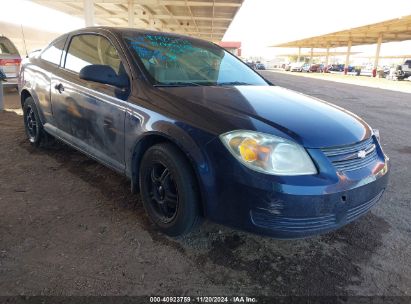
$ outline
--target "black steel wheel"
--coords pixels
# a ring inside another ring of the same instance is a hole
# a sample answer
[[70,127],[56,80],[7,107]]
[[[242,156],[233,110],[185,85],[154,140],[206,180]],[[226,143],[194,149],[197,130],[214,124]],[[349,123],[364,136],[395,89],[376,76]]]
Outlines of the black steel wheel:
[[25,117],[25,121],[27,128],[27,134],[31,143],[35,142],[36,138],[38,134],[38,130],[37,125],[38,123],[33,109],[31,105],[28,105],[26,109]]
[[199,211],[199,198],[195,176],[189,163],[183,155],[174,145],[167,143],[155,145],[147,150],[143,157],[140,167],[139,178],[142,201],[148,216],[159,229],[168,235],[175,236],[187,233],[193,229],[199,221],[200,216]]
[[42,123],[39,117],[38,111],[35,103],[32,97],[27,97],[25,101],[23,107],[23,115],[24,123],[26,134],[31,144],[35,146],[40,146],[40,144],[45,145],[49,144],[51,141],[50,136],[44,131]]
[[179,199],[177,187],[173,176],[168,167],[162,163],[158,162],[157,163],[153,163],[150,176],[152,177],[148,182],[148,187],[150,198],[151,203],[154,211],[156,215],[162,222],[167,223],[171,222],[175,217],[177,215]]

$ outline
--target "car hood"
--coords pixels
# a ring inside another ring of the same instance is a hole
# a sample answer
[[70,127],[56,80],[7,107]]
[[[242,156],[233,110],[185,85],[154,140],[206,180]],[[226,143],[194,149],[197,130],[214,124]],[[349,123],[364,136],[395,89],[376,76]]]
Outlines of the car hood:
[[[327,102],[276,86],[201,86],[197,87],[173,87],[161,88],[173,101],[180,100],[199,105],[204,110],[204,115],[209,116],[211,112],[221,119],[230,120],[229,129],[251,129],[268,132],[266,130],[262,130],[254,123],[250,126],[250,121],[259,121],[274,128],[281,133],[293,139],[307,148],[314,148],[336,146],[351,144],[365,139],[371,136],[371,131],[369,127],[362,119],[350,112]],[[216,117],[210,117],[210,124],[216,121]]]

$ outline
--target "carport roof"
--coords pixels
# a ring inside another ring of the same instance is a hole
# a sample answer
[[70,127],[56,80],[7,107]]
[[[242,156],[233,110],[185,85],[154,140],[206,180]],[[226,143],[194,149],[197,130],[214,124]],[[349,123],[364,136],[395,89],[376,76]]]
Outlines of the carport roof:
[[340,47],[347,46],[351,40],[351,46],[359,45],[376,44],[381,34],[381,43],[411,40],[411,15],[408,16],[404,16],[399,18],[377,23],[341,31],[294,41],[274,45],[271,47],[291,47],[314,48]]
[[[129,7],[133,7],[134,21],[133,27],[146,29],[145,28],[163,31],[169,31],[215,41],[221,40],[232,21],[242,4],[244,0],[215,0],[211,1],[199,0],[140,0],[136,1],[130,0],[94,0],[94,14],[95,22],[100,25],[116,26],[123,27],[128,26],[129,11]],[[84,16],[84,0],[33,0],[37,3],[75,16]]]

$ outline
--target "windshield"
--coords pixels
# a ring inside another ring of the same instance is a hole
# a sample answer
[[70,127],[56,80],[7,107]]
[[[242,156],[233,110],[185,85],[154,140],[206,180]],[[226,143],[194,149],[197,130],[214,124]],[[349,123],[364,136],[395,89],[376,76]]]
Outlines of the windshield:
[[268,85],[265,80],[235,57],[226,51],[209,42],[182,37],[151,33],[147,34],[129,32],[123,35],[128,46],[132,52],[142,63],[156,85],[168,86],[227,85]]
[[17,55],[19,54],[17,50],[13,44],[9,39],[4,37],[0,37],[0,54]]

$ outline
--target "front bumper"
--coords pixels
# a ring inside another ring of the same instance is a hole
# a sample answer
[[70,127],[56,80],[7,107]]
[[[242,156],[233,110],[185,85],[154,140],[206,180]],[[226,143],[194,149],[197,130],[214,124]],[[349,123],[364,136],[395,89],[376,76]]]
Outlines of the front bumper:
[[306,195],[276,194],[276,200],[269,204],[268,208],[262,207],[256,207],[250,210],[250,230],[280,238],[300,238],[323,233],[337,229],[355,220],[364,214],[379,201],[382,196],[387,185],[388,177],[387,173],[383,177],[368,184],[357,188],[344,190],[336,193],[305,196]]
[[232,156],[226,156],[224,152],[214,154],[216,182],[215,191],[215,197],[207,204],[209,217],[215,221],[248,231],[283,239],[301,238],[323,233],[337,229],[365,214],[368,210],[380,200],[387,186],[390,166],[388,159],[379,147],[379,157],[377,161],[360,170],[345,173],[331,170],[332,168],[322,168],[317,176],[282,177],[266,175],[247,169],[236,160],[231,160]]

